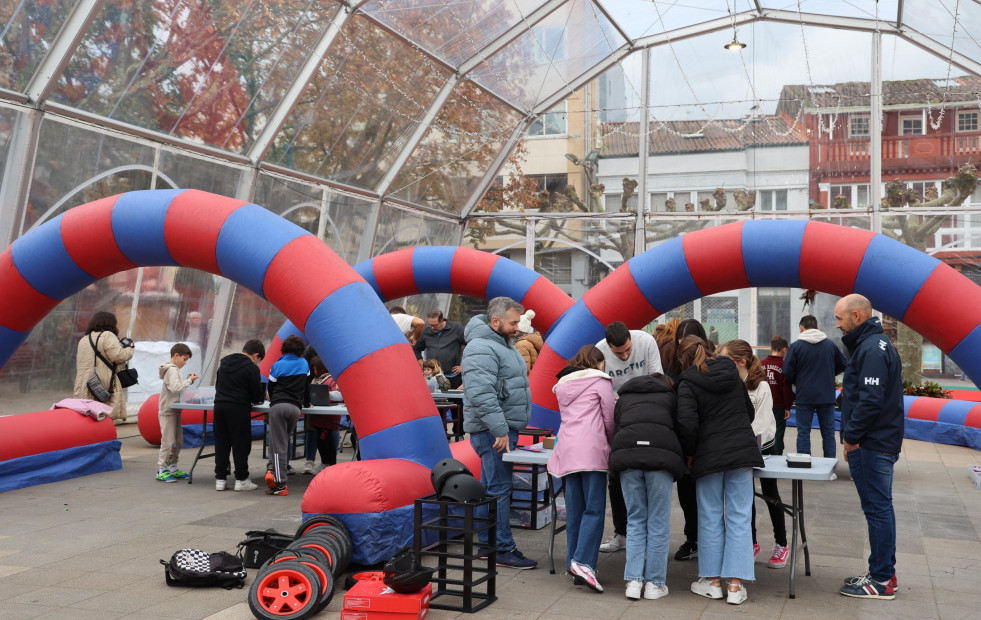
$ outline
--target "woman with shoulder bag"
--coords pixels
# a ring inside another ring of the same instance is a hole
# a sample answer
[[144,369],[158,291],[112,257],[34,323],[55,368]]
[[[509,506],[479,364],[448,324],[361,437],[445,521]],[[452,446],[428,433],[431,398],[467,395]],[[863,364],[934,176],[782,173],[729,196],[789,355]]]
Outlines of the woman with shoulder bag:
[[[135,353],[135,344],[128,338],[119,339],[116,316],[109,312],[102,311],[96,313],[90,321],[83,337],[79,342],[76,357],[76,374],[72,397],[99,400],[89,387],[89,380],[95,375],[101,384],[110,394],[110,398],[104,402],[112,407],[110,415],[112,419],[125,421],[127,417],[125,398],[115,373],[123,369]],[[100,356],[114,366],[109,366],[98,357]]]

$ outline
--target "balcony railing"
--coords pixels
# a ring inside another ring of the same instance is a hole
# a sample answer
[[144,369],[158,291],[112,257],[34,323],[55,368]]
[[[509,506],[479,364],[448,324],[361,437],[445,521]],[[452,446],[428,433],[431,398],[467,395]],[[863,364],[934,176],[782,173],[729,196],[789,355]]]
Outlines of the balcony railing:
[[[900,136],[882,137],[882,157],[884,164],[897,165],[948,165],[952,163],[962,163],[981,154],[981,133],[961,133],[950,135]],[[849,139],[818,144],[818,164],[824,164],[868,160],[870,156],[870,141],[866,139]]]

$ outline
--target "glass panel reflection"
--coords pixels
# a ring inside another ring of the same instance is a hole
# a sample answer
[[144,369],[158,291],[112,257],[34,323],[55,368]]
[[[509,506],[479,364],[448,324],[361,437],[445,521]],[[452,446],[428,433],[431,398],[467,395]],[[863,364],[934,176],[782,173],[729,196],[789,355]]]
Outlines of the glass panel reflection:
[[15,91],[22,92],[26,89],[34,73],[50,49],[51,45],[70,13],[75,0],[49,0],[44,2],[27,0],[0,0],[0,87]]
[[372,256],[417,246],[447,245],[453,242],[458,226],[455,222],[425,217],[390,206],[383,205],[380,213],[372,252]]
[[229,197],[235,197],[240,177],[245,171],[210,160],[180,154],[163,149],[161,153],[158,174],[157,188],[164,189],[171,187],[186,189],[195,189]]

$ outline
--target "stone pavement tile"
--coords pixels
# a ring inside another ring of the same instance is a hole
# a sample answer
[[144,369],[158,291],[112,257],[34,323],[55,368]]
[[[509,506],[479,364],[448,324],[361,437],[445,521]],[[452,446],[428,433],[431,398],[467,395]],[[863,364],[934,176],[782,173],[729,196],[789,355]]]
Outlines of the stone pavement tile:
[[612,592],[603,594],[587,591],[589,592],[574,592],[562,597],[546,609],[545,614],[554,615],[560,614],[570,618],[617,618],[628,609],[631,602],[622,595],[614,596]]
[[47,613],[37,616],[37,620],[64,620],[69,617],[72,620],[114,620],[120,618],[120,613],[115,611],[103,609],[81,609],[73,605],[70,609],[63,608],[53,610]]
[[951,583],[941,580],[935,580],[931,583],[928,583],[925,587],[933,589],[937,603],[942,604],[958,606],[970,606],[976,609],[981,608],[981,591],[978,590],[976,581],[972,583],[960,583],[961,588],[959,590],[950,588]]
[[[202,619],[205,620],[253,620],[254,616],[251,611],[247,602],[242,602]],[[316,616],[319,619],[340,618],[339,607],[337,613],[331,616],[326,609]],[[334,607],[333,600],[328,609]]]
[[[97,571],[83,571],[58,583],[58,587],[73,588],[86,588],[109,591],[117,591],[146,580],[146,576],[135,573],[128,573]],[[162,579],[163,567],[161,566],[159,571]]]
[[924,519],[920,526],[923,537],[928,538],[938,538],[977,542],[978,534],[974,524],[965,516],[955,516],[944,514],[930,514],[928,518]]
[[[665,597],[654,601],[643,599],[636,601],[630,601],[621,593],[619,594],[628,605],[627,609],[619,617],[625,620],[648,620],[653,617],[676,618],[691,618],[701,616],[705,610],[718,605],[726,606],[724,602],[711,600],[695,595],[686,589],[675,591],[669,587],[669,594]],[[617,617],[611,615],[605,617]]]
[[155,615],[178,618],[198,619],[211,615],[247,600],[247,590],[226,590],[218,588],[199,588],[186,592],[182,592],[175,596],[171,596],[157,603],[147,606],[140,610],[150,617]]
[[154,590],[148,589],[146,580],[134,584],[130,584],[123,588],[103,593],[75,604],[72,608],[85,609],[103,609],[116,612],[127,613],[135,609],[145,608],[169,598],[173,593],[158,589]]
[[53,586],[36,588],[31,591],[9,598],[7,602],[39,605],[57,607],[70,606],[103,593],[103,591],[84,588],[65,588]]
[[[31,570],[31,567],[10,565],[11,564],[0,565],[0,580],[6,577],[25,571]],[[2,585],[3,581],[0,581],[0,594],[3,590]]]
[[944,603],[937,604],[938,616],[941,620],[976,620],[978,617],[978,606],[966,607]]
[[5,618],[21,620],[29,620],[49,612],[53,608],[36,605],[12,603],[4,601],[0,603],[0,618]]
[[977,541],[940,539],[924,537],[924,541],[925,547],[924,552],[928,558],[938,557],[941,558],[958,558],[975,559],[981,557],[981,542]]

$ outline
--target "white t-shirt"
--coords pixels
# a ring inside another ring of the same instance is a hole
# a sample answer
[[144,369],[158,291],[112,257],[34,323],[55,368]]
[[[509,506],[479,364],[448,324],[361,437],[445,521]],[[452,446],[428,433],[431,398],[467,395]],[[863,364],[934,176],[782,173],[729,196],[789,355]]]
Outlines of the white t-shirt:
[[663,372],[658,346],[653,336],[643,330],[630,330],[631,344],[632,342],[630,357],[626,360],[621,360],[613,354],[609,345],[605,339],[596,344],[597,348],[603,353],[606,364],[606,371],[612,379],[614,390],[618,390],[625,383],[632,378],[652,374],[656,372]]
[[399,313],[400,314],[392,314],[391,316],[398,326],[401,332],[407,336],[412,332],[412,322],[414,318],[413,316]]

